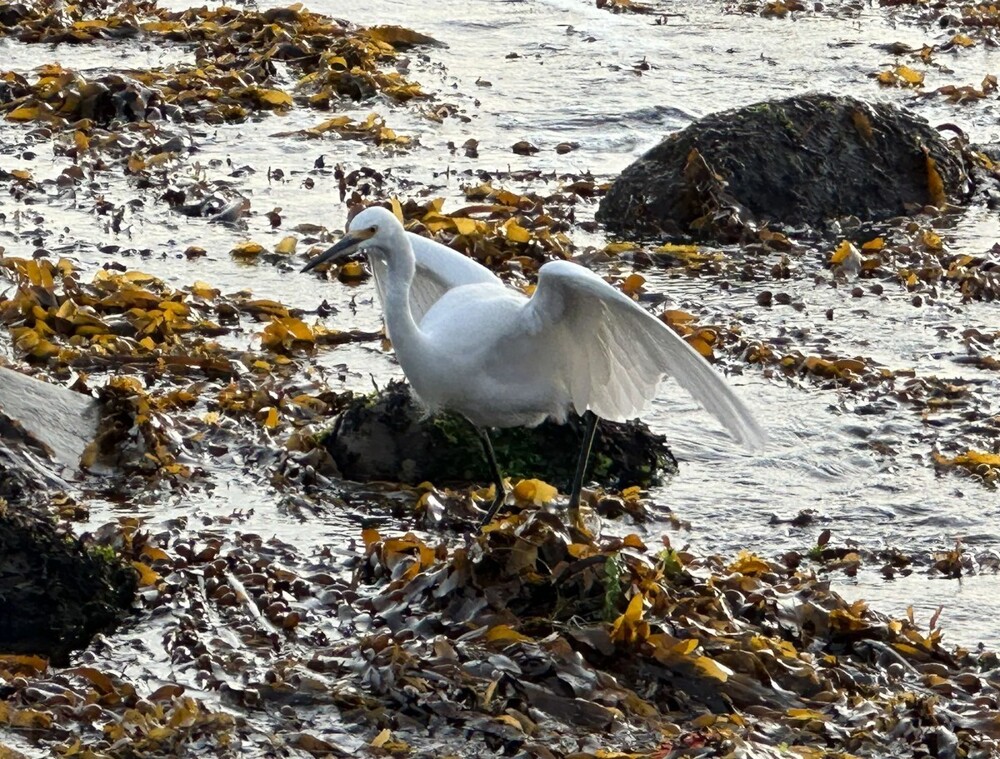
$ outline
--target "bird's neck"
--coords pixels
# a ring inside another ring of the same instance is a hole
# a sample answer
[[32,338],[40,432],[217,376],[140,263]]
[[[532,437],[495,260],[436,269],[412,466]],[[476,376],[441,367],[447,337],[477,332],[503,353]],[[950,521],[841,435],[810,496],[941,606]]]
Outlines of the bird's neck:
[[402,235],[401,239],[393,244],[394,254],[388,259],[385,292],[384,314],[386,327],[396,355],[405,374],[412,362],[408,360],[411,356],[415,357],[425,352],[425,338],[413,317],[410,305],[410,290],[415,274],[415,260],[409,241]]

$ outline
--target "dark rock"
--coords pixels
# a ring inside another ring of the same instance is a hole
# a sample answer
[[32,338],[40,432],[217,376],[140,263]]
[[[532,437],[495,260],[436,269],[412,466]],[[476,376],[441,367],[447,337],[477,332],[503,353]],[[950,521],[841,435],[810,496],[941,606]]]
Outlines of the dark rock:
[[[345,478],[357,481],[387,480],[415,484],[427,480],[441,485],[450,482],[489,482],[490,477],[479,439],[467,420],[447,413],[427,417],[412,399],[408,385],[396,381],[374,396],[359,396],[348,402],[323,442]],[[578,418],[563,425],[547,422],[533,429],[513,428],[491,432],[498,463],[506,477],[537,477],[565,489],[572,479],[584,429]],[[658,473],[675,473],[677,468],[662,436],[654,434],[641,422],[618,424],[600,420],[597,430],[587,480],[618,487],[656,483]]]
[[136,589],[135,572],[110,555],[86,546],[78,539],[59,530],[49,518],[24,506],[16,507],[0,502],[0,652],[41,655],[51,658],[55,664],[66,664],[69,653],[87,645],[95,634],[113,627],[131,605]]
[[22,500],[33,484],[23,471],[11,461],[7,451],[0,450],[0,498],[10,503],[16,503]]
[[708,237],[725,242],[741,239],[748,225],[772,222],[793,225],[815,225],[832,218],[853,215],[863,220],[879,220],[901,215],[915,208],[939,204],[943,197],[932,187],[929,157],[933,160],[947,199],[956,202],[964,191],[967,180],[962,158],[928,122],[908,111],[885,103],[873,104],[846,97],[813,94],[760,103],[708,116],[667,138],[623,171],[602,200],[596,217],[612,232],[635,236],[656,235]]
[[4,3],[0,8],[0,27],[12,28],[17,26],[23,18],[30,15],[31,11],[25,4],[19,3]]

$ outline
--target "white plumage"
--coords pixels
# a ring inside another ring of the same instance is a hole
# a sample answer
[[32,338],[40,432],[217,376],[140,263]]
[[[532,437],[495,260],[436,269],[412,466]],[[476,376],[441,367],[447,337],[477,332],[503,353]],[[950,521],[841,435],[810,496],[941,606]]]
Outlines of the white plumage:
[[[463,285],[476,284],[491,284],[503,286],[503,282],[488,269],[475,261],[431,239],[406,231],[406,238],[410,244],[415,260],[415,273],[410,290],[410,306],[414,320],[419,324],[430,307],[447,291]],[[380,300],[385,303],[384,285],[387,277],[387,265],[381,256],[371,256],[370,262]]]
[[[404,231],[396,217],[384,208],[372,207],[355,216],[345,239],[309,264],[306,269],[361,247],[368,253],[385,313],[386,328],[403,371],[420,401],[433,411],[445,409],[462,414],[479,428],[536,425],[548,417],[563,422],[570,412],[594,414],[618,422],[639,416],[656,395],[657,386],[670,375],[728,429],[734,438],[751,447],[761,447],[767,438],[747,408],[709,364],[670,328],[588,269],[567,261],[550,262],[540,267],[537,287],[531,298],[506,286],[486,268],[444,246]],[[586,440],[581,466],[590,450]]]

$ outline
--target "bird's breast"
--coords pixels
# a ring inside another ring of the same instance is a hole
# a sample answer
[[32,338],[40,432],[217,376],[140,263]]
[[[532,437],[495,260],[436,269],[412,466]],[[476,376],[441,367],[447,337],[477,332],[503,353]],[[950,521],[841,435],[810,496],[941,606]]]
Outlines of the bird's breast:
[[524,323],[522,312],[527,299],[518,293],[494,286],[473,285],[450,291],[428,311],[420,325],[421,344],[418,350],[409,345],[395,345],[400,365],[418,397],[431,410],[445,409],[462,414],[478,425],[498,427],[536,425],[549,416],[564,417],[568,406],[567,397],[556,357],[543,350]]

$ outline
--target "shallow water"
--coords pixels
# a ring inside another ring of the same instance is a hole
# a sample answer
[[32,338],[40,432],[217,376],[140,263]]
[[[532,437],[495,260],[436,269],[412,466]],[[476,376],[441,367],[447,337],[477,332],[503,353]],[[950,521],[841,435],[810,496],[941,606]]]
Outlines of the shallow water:
[[[663,25],[652,16],[612,15],[586,0],[425,2],[314,2],[310,8],[365,24],[396,23],[430,35],[447,45],[410,52],[410,75],[444,102],[455,103],[471,120],[436,123],[419,116],[416,108],[374,106],[395,131],[417,137],[420,146],[396,155],[348,141],[274,138],[274,133],[316,124],[327,115],[302,111],[239,125],[193,128],[210,177],[221,178],[246,163],[257,171],[238,183],[254,204],[245,230],[182,218],[151,201],[127,217],[123,233],[108,233],[105,220],[60,200],[36,210],[44,221],[0,225],[0,240],[10,255],[30,255],[34,244],[26,229],[35,223],[46,249],[71,255],[87,273],[114,259],[154,274],[179,287],[202,279],[227,292],[243,289],[309,310],[327,298],[337,311],[327,322],[338,328],[378,329],[379,314],[370,283],[354,288],[292,273],[300,263],[240,265],[227,252],[244,238],[271,246],[299,222],[342,227],[345,214],[331,171],[313,169],[318,156],[351,169],[370,165],[388,174],[387,192],[412,181],[459,207],[465,170],[538,169],[560,173],[588,171],[607,180],[660,139],[703,113],[810,89],[906,103],[935,123],[956,122],[976,140],[997,139],[997,99],[961,106],[878,86],[868,75],[895,61],[882,44],[942,42],[946,33],[894,22],[891,12],[873,7],[779,21],[726,13],[719,2],[663,2]],[[682,465],[680,475],[650,493],[653,501],[691,523],[692,531],[671,533],[672,542],[729,555],[743,548],[768,556],[810,548],[824,527],[863,548],[900,547],[914,554],[949,549],[959,537],[976,554],[1000,552],[997,493],[956,475],[938,476],[928,462],[934,439],[914,411],[872,416],[855,413],[860,400],[810,383],[769,378],[750,366],[731,379],[773,437],[764,455],[736,450],[714,421],[674,388],[665,389],[647,420],[666,435]],[[786,330],[797,334],[788,348],[868,357],[890,368],[986,381],[995,414],[1000,379],[951,360],[965,352],[954,331],[974,326],[992,332],[1000,322],[1000,306],[962,303],[945,289],[936,303],[914,308],[905,289],[853,299],[848,286],[788,280],[787,290],[805,309],[756,306],[757,284],[724,291],[713,278],[646,272],[648,290],[665,293],[668,303],[712,322],[748,317],[747,333],[766,338]],[[338,545],[357,532],[357,519],[329,504],[317,515],[286,508],[250,462],[214,461],[215,492],[174,495],[142,505],[94,504],[95,523],[126,511],[156,518],[173,512],[213,521],[240,510],[239,528],[307,546]],[[952,642],[1000,647],[1000,634],[991,621],[1000,611],[997,577],[992,574],[947,581],[916,574],[887,583],[872,566],[854,580],[836,579],[846,594],[872,600],[877,608],[899,615],[911,604],[922,622],[944,603],[943,623]],[[149,53],[126,44],[55,50],[0,41],[7,66],[22,71],[55,58],[84,71],[168,63],[184,59],[183,48]],[[326,376],[332,388],[365,390],[400,374],[390,356],[373,343],[326,350],[319,362],[328,369],[345,366],[343,382],[333,370]],[[980,48],[938,55],[951,71],[931,70],[926,87],[977,82],[1000,67],[1000,54]],[[954,250],[982,255],[999,237],[995,213],[973,212],[950,234]],[[37,159],[9,158],[5,169],[28,165],[38,177],[57,175],[65,164],[41,154]],[[773,514],[786,521],[803,509],[815,509],[816,521],[804,528],[769,524]],[[478,160],[447,150],[471,137],[480,141]],[[514,155],[509,146],[524,138],[542,149],[533,158]],[[208,256],[188,262],[181,252],[194,243],[208,249]],[[15,145],[24,140],[21,128],[3,125],[0,135]],[[283,228],[271,231],[264,213],[281,207]],[[115,203],[127,201],[132,191],[123,183],[112,187]],[[580,148],[562,157],[552,148],[567,140]],[[895,456],[873,451],[872,440],[892,444]],[[109,240],[136,253],[101,253]],[[602,235],[578,235],[580,244],[604,245]],[[285,181],[268,180],[267,167],[282,168]],[[821,267],[828,250],[802,265]],[[346,111],[363,118],[371,103]],[[306,175],[316,181],[313,190],[302,189]]]

